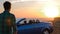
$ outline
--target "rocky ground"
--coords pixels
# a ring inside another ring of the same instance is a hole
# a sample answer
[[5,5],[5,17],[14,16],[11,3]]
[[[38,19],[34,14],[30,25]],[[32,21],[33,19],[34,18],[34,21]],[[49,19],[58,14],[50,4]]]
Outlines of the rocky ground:
[[60,27],[54,27],[54,32],[53,30],[52,34],[60,34]]

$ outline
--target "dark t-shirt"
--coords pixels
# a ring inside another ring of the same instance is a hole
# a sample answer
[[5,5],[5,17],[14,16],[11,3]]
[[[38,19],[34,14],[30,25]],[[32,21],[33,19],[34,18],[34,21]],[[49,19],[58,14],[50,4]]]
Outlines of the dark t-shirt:
[[[13,32],[17,31],[16,30],[16,26],[15,22],[16,20],[14,15],[10,13],[8,12],[10,11],[4,11],[4,12],[0,14],[0,34],[12,34],[12,29],[13,27]],[[9,19],[7,23],[7,20],[8,18],[10,18],[10,22],[9,24]]]

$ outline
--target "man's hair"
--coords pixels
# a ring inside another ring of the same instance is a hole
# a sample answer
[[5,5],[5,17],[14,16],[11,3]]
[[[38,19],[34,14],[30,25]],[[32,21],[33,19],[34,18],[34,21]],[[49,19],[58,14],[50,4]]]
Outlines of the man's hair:
[[7,10],[11,8],[11,3],[8,1],[6,1],[6,3],[5,1],[3,5],[5,10]]

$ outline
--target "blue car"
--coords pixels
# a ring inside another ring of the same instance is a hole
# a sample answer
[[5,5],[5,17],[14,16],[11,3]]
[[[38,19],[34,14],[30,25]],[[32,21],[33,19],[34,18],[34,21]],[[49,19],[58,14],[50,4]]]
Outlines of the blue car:
[[[17,22],[17,28],[18,34],[49,34],[53,32],[53,27],[51,23],[40,22],[34,23],[32,21],[32,24],[30,19],[30,23],[26,23],[26,19],[25,18],[20,20]],[[23,22],[25,23],[20,23]]]

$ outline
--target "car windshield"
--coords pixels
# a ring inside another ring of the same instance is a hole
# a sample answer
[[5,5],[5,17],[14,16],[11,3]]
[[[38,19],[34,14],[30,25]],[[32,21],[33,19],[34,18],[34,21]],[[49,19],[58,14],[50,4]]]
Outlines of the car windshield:
[[[23,20],[21,19],[20,22],[18,20],[17,25],[27,25],[27,24],[35,24],[35,23],[40,23],[40,21],[38,19],[36,19],[35,20],[33,19],[33,20],[30,20],[30,19],[25,19],[25,20]],[[21,20],[22,20],[22,21]]]

